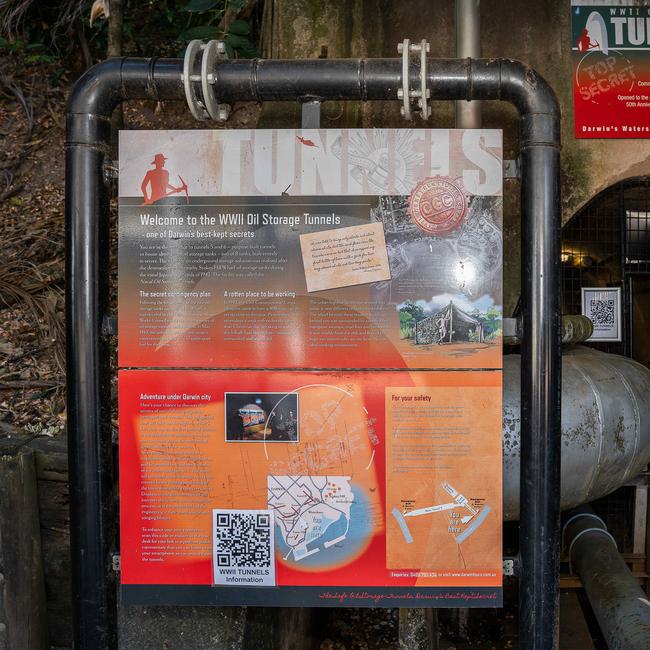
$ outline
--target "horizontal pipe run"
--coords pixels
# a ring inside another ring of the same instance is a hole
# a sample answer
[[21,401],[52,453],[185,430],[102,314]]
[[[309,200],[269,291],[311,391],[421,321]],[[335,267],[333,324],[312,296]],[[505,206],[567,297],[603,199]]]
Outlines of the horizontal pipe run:
[[[215,87],[219,102],[252,101],[278,101],[302,99],[333,100],[397,100],[397,91],[401,86],[401,59],[385,59],[243,60],[220,61],[215,67]],[[523,145],[546,144],[559,147],[559,108],[552,89],[533,69],[520,62],[507,59],[427,59],[427,84],[432,101],[477,99],[509,101],[517,107],[523,118],[522,131]],[[115,106],[125,99],[147,99],[164,100],[184,98],[182,75],[183,62],[179,59],[124,59],[108,59],[88,70],[75,86],[68,103],[68,113],[109,117]],[[410,84],[413,88],[419,84],[419,67],[413,64],[410,68]]]

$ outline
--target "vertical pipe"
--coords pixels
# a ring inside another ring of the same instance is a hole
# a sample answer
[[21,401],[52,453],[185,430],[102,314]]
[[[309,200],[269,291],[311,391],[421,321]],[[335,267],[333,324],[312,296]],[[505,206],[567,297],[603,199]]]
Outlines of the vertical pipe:
[[103,649],[116,645],[116,602],[109,555],[114,541],[114,510],[110,418],[109,346],[101,331],[102,318],[106,314],[108,297],[109,195],[103,172],[104,156],[110,145],[110,118],[77,114],[68,116],[68,138],[66,144],[66,246],[67,399],[72,571],[74,626],[74,647],[81,649]]
[[102,325],[109,306],[109,187],[105,179],[104,164],[110,151],[112,111],[125,99],[179,99],[183,96],[182,61],[147,59],[109,59],[88,70],[76,83],[70,95],[66,112],[66,363],[72,583],[74,647],[80,650],[100,650],[116,647],[116,587],[109,554],[114,548],[117,527],[110,417],[110,360],[108,339],[102,334]]
[[524,121],[522,157],[522,311],[524,319],[524,333],[522,342],[521,457],[520,489],[521,493],[520,540],[521,572],[519,586],[520,647],[527,650],[546,650],[558,647],[559,609],[560,446],[561,440],[560,415],[560,333],[561,317],[559,256],[559,147],[548,144],[538,144],[533,137],[529,144]]
[[[477,59],[481,57],[480,36],[480,0],[455,0],[456,54],[457,59]],[[455,120],[456,128],[481,128],[481,105],[479,101],[460,100],[455,102]]]

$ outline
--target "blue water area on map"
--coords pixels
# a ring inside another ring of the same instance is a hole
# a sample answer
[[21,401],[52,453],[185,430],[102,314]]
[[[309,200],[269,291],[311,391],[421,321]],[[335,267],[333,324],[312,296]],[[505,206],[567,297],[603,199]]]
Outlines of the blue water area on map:
[[[343,515],[335,522],[330,525],[322,536],[307,545],[308,550],[319,548],[318,552],[296,561],[291,554],[286,560],[297,568],[322,569],[324,570],[354,557],[365,545],[372,531],[371,515],[367,495],[351,482],[350,486],[353,493],[353,502],[350,509],[350,521],[345,540],[326,548],[325,543],[344,534],[346,527],[346,519]],[[276,525],[275,541],[276,545],[276,553],[283,558],[287,555],[289,549]]]

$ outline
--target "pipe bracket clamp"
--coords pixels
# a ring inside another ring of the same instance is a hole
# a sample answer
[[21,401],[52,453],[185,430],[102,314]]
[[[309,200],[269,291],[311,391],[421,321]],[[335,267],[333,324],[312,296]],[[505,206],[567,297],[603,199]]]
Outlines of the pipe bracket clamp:
[[616,540],[608,530],[603,520],[598,516],[593,513],[585,512],[580,512],[575,514],[567,520],[562,529],[561,538],[561,545],[565,547],[565,533],[568,526],[574,520],[585,517],[594,519],[601,523],[603,527],[589,527],[582,530],[572,538],[567,552],[569,564],[569,573],[573,574],[572,555],[573,546],[582,535],[588,533],[593,532],[603,534],[613,543],[614,547],[618,550],[618,546]]
[[[185,53],[183,67],[183,81],[187,103],[190,110],[195,119],[202,121],[210,119],[223,122],[227,120],[231,109],[228,104],[219,103],[216,91],[216,81],[215,68],[219,60],[227,60],[225,42],[214,40],[204,43],[200,40],[194,40],[189,43]],[[196,62],[200,57],[200,74],[195,74]]]
[[[407,120],[412,120],[412,113],[419,113],[422,120],[427,120],[432,113],[428,103],[430,92],[427,87],[427,55],[431,49],[429,43],[424,39],[419,43],[411,43],[409,39],[405,39],[396,46],[398,51],[402,56],[402,64],[401,87],[397,92],[397,97],[403,102],[399,112]],[[409,69],[412,55],[420,54],[418,58],[419,68],[419,88],[411,89],[410,84]]]

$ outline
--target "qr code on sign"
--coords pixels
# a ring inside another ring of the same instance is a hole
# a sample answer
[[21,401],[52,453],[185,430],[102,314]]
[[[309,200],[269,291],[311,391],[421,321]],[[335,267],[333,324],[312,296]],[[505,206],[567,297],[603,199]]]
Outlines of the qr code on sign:
[[615,323],[615,301],[608,299],[592,299],[590,304],[591,308],[591,313],[590,318],[594,324],[594,327],[612,327]]
[[273,512],[268,510],[213,510],[213,560],[215,584],[257,585],[262,586],[275,584],[274,529]]

